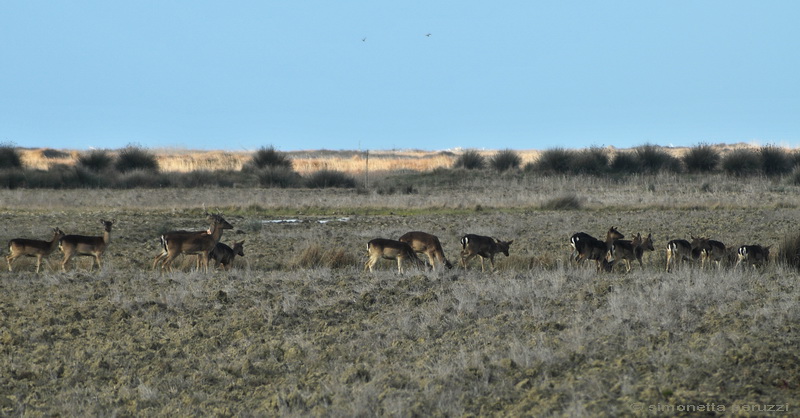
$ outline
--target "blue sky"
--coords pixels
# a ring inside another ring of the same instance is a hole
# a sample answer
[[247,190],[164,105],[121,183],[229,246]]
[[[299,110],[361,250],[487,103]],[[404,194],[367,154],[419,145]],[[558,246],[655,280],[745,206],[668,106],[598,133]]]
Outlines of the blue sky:
[[750,142],[800,147],[800,2],[791,0],[747,1],[638,1],[346,1],[50,1],[7,1],[0,4],[0,142],[26,147],[84,148],[121,148],[131,143],[150,148],[249,150],[271,145],[283,151],[310,149],[424,149],[479,148],[546,149],[556,147],[675,145]]

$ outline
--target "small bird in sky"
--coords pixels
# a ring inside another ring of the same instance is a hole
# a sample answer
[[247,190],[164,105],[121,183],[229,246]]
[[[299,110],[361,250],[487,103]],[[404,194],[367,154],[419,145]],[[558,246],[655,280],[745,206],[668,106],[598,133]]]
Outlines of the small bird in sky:
[[363,39],[362,37],[362,42],[365,42],[367,38],[365,36]]
[[431,36],[431,33],[428,33],[424,36],[429,37]]

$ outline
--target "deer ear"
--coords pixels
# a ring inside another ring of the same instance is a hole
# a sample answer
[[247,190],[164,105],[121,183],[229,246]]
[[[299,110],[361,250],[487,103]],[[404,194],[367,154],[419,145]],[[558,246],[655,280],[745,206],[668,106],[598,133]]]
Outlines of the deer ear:
[[508,240],[507,244],[510,245],[515,241],[513,240],[509,241]]

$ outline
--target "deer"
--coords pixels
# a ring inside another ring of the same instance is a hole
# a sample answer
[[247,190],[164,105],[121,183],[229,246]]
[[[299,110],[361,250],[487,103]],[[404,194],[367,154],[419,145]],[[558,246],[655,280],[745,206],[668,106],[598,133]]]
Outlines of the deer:
[[68,235],[63,236],[59,243],[59,249],[64,255],[61,265],[62,271],[66,272],[66,267],[69,262],[75,255],[84,256],[90,256],[95,257],[89,270],[92,271],[96,262],[98,269],[102,269],[102,256],[108,247],[111,241],[111,232],[114,221],[101,220],[100,221],[103,226],[104,232],[102,236]]
[[398,241],[408,243],[416,253],[426,254],[429,260],[431,268],[435,271],[436,267],[435,260],[438,260],[440,264],[449,269],[453,267],[451,263],[447,259],[444,254],[440,240],[434,235],[428,233],[417,231],[411,231],[401,236]]
[[480,256],[482,272],[485,271],[484,260],[488,257],[493,271],[495,269],[494,258],[497,253],[503,253],[507,258],[509,255],[509,248],[513,241],[502,241],[496,238],[472,234],[467,234],[461,238],[462,249],[461,254],[461,264],[465,270],[469,261],[476,256]]
[[8,265],[9,272],[13,272],[12,264],[16,259],[22,256],[37,257],[36,273],[38,274],[40,270],[40,266],[43,258],[48,256],[56,249],[61,238],[65,236],[64,232],[57,228],[53,228],[53,236],[51,241],[47,241],[31,239],[19,238],[10,240],[8,244],[10,254],[6,257]]
[[403,261],[407,260],[419,268],[423,268],[423,262],[417,257],[416,253],[408,243],[384,238],[376,238],[368,241],[367,249],[369,258],[365,265],[365,271],[373,272],[373,268],[379,259],[397,260],[398,272],[402,274],[403,271],[402,266]]
[[585,259],[594,260],[598,270],[607,270],[608,266],[603,264],[602,260],[606,260],[611,249],[612,244],[616,241],[623,239],[624,235],[618,231],[616,227],[612,226],[607,232],[605,241],[602,241],[582,232],[573,235],[571,239],[571,244],[574,250],[573,254],[577,253],[575,260],[579,262]]
[[631,241],[625,240],[618,240],[612,243],[611,253],[615,261],[616,260],[623,260],[626,266],[626,273],[631,272],[631,261],[636,260],[639,262],[641,268],[643,268],[642,258],[645,251],[655,251],[652,240],[652,234],[648,234],[646,238],[642,239],[640,232]]
[[233,248],[225,244],[218,242],[213,250],[209,254],[209,259],[214,259],[217,269],[221,264],[224,270],[229,270],[232,266],[233,261],[236,256],[244,256],[243,247],[244,241],[234,242]]
[[700,247],[702,239],[691,236],[692,240],[691,242],[684,239],[675,239],[668,242],[666,252],[666,272],[670,272],[670,266],[685,261],[694,261],[702,257],[702,250]]
[[738,260],[736,265],[737,269],[741,263],[751,264],[753,268],[765,265],[769,260],[769,254],[771,246],[764,247],[760,245],[741,245],[738,250]]
[[698,246],[700,250],[700,256],[702,263],[702,267],[705,268],[705,266],[708,261],[712,261],[716,263],[718,269],[721,268],[721,262],[727,255],[727,248],[722,242],[705,238],[700,238]]
[[161,269],[164,270],[172,271],[171,265],[175,258],[181,254],[196,254],[200,257],[200,261],[206,274],[208,270],[209,253],[213,251],[220,239],[224,230],[233,228],[233,226],[229,223],[219,214],[207,214],[208,218],[212,223],[210,231],[193,232],[179,231],[163,234],[161,237],[162,246],[167,255],[160,254],[154,262],[154,266],[159,262],[159,258],[164,259],[161,263]]

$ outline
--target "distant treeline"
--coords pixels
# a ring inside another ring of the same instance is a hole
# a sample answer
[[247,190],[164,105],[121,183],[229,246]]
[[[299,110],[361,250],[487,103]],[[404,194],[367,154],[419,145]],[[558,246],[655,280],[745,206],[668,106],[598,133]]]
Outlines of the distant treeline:
[[[352,188],[363,186],[359,178],[338,170],[324,169],[301,176],[294,170],[292,160],[287,154],[270,147],[264,147],[254,152],[252,158],[239,170],[198,170],[187,172],[164,172],[160,170],[156,155],[145,149],[132,145],[113,153],[106,150],[92,150],[81,154],[74,165],[56,164],[45,170],[25,167],[17,147],[7,144],[0,144],[0,187],[9,189],[22,188],[112,188],[211,187]],[[775,146],[734,149],[723,153],[717,146],[702,144],[690,148],[678,156],[667,148],[651,145],[644,145],[628,150],[611,150],[604,148],[572,149],[556,148],[543,151],[536,160],[523,165],[520,153],[509,149],[501,150],[489,156],[476,150],[466,150],[456,156],[451,167],[433,170],[432,175],[446,171],[470,170],[473,174],[491,176],[499,172],[516,172],[525,175],[563,175],[622,176],[634,174],[680,173],[701,174],[722,174],[734,176],[788,176],[789,181],[800,184],[800,153]]]

